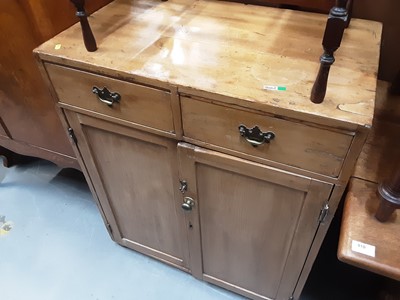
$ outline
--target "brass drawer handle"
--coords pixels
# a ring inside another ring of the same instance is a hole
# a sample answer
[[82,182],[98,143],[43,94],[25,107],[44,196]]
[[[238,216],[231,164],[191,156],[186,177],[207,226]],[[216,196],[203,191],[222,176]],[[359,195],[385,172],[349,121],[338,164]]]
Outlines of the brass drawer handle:
[[261,145],[265,143],[269,143],[271,140],[275,138],[275,134],[274,133],[270,131],[263,133],[258,126],[253,127],[252,129],[248,129],[245,125],[240,125],[239,128],[239,132],[241,136],[245,138],[247,142],[248,142],[254,147],[260,146]]
[[101,89],[97,87],[93,87],[92,92],[97,95],[99,100],[104,103],[108,105],[108,106],[112,106],[114,103],[115,102],[119,103],[121,99],[121,95],[115,92],[111,92],[105,87],[102,89]]

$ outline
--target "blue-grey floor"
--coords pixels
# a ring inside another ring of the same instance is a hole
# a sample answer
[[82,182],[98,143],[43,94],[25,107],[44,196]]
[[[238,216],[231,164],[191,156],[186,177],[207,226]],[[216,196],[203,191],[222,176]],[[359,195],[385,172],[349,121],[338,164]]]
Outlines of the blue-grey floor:
[[80,178],[80,173],[73,170],[62,170],[50,163],[40,160],[29,164],[5,169],[0,165],[6,176],[0,184],[0,226],[5,227],[1,232],[0,239],[0,300],[43,300],[136,299],[157,300],[161,299],[238,300],[243,298],[230,292],[200,281],[183,272],[116,244],[110,239],[85,181]]
[[[0,300],[89,300],[93,299],[106,300],[112,299],[125,300],[159,300],[164,299],[183,300],[239,300],[244,298],[225,290],[197,280],[190,275],[133,251],[119,246],[110,239],[81,172],[69,169],[62,170],[51,163],[41,160],[5,169],[0,162]],[[400,300],[400,287],[398,283],[339,262],[336,257],[336,253],[340,224],[340,214],[334,220],[314,265],[300,300]]]

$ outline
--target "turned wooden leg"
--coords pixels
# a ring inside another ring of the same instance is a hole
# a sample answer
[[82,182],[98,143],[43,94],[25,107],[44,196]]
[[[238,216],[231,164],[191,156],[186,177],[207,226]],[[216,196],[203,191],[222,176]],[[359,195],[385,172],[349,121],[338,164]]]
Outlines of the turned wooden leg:
[[378,192],[380,199],[380,203],[377,211],[375,215],[376,219],[382,222],[386,222],[390,217],[395,210],[400,208],[400,169],[398,165],[391,178],[383,183],[378,187]]
[[77,10],[76,15],[79,18],[82,30],[83,38],[86,49],[90,52],[93,52],[97,50],[97,45],[94,36],[87,19],[87,15],[84,7],[85,3],[85,0],[70,0],[75,6]]
[[318,74],[311,92],[311,101],[315,103],[322,103],[326,94],[327,84],[330,67],[335,61],[333,54],[340,46],[348,18],[347,5],[347,0],[336,0],[336,6],[332,8],[329,14],[322,43],[324,52],[320,59],[320,63],[321,63]]

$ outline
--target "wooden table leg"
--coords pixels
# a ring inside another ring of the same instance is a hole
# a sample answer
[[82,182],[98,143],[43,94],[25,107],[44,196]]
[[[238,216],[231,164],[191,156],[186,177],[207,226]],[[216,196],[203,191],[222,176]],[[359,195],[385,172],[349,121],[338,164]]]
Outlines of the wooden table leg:
[[395,210],[400,208],[400,169],[398,165],[391,178],[383,183],[378,187],[378,191],[380,199],[380,204],[377,211],[375,215],[376,219],[380,221],[380,222],[384,222],[388,221],[390,217]]

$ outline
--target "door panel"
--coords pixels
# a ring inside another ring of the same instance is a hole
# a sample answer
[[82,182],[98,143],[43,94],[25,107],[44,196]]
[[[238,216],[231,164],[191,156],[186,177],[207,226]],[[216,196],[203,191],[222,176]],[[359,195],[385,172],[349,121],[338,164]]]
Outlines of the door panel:
[[[306,193],[282,186],[199,163],[196,169],[198,198],[200,212],[201,238],[203,253],[203,270],[205,274],[242,287],[247,290],[256,291],[262,295],[267,295],[273,299],[279,285],[280,277],[276,274],[282,274],[291,243],[305,199]],[[252,274],[251,280],[245,280],[246,274]]]
[[201,271],[204,279],[211,282],[233,290],[246,296],[251,296],[257,299],[288,299],[293,291],[313,238],[318,226],[319,211],[329,196],[331,185],[314,181],[309,178],[289,173],[251,162],[186,144],[179,144],[179,158],[181,162],[181,176],[188,179],[189,194],[195,199],[195,209],[193,209],[190,222],[194,222],[194,227],[199,226],[198,237],[195,230],[191,231],[192,239],[200,239],[201,249]]
[[155,136],[128,128],[67,111],[67,116],[77,136],[78,146],[83,157],[105,213],[107,219],[113,219],[118,232],[114,237],[117,242],[134,249],[184,268],[186,263],[187,235],[183,225],[184,213],[177,209],[180,204],[176,192],[178,183],[176,153],[176,142],[168,139]]

